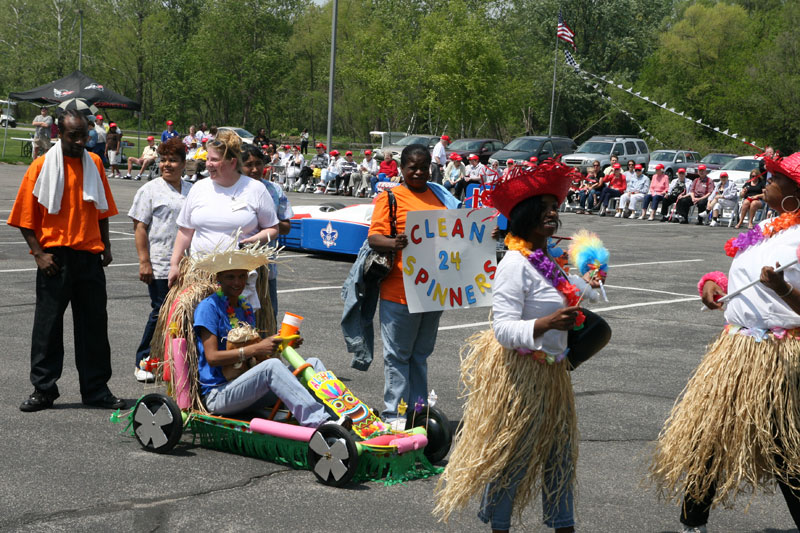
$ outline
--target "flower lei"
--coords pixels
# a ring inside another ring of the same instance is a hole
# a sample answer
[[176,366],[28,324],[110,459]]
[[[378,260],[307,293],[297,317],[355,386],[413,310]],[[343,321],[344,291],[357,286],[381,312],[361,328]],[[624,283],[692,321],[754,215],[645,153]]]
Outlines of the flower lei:
[[726,243],[724,248],[726,253],[729,257],[735,257],[737,253],[770,238],[781,231],[788,229],[800,223],[800,211],[796,212],[788,212],[781,215],[770,222],[764,225],[763,229],[757,226],[730,239]]
[[[549,281],[554,288],[564,296],[569,306],[576,306],[580,300],[580,291],[577,286],[569,282],[567,278],[562,271],[556,264],[543,250],[539,249],[534,251],[530,250],[530,244],[522,238],[515,236],[510,233],[506,236],[505,243],[509,250],[514,251],[519,251],[542,276]],[[575,329],[581,329],[585,320],[585,316],[580,310],[575,321]]]
[[[216,295],[225,301],[226,305],[226,311],[232,329],[238,327],[240,322],[235,313],[235,309],[230,303],[221,290],[217,290]],[[240,295],[238,301],[238,306],[244,310],[246,322],[250,324],[254,323],[254,317],[251,305],[249,305],[244,297]]]

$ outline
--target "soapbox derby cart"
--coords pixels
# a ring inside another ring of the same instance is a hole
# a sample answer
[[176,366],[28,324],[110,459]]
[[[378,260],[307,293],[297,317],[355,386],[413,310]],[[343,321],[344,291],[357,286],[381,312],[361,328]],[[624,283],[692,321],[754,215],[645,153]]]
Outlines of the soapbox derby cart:
[[319,205],[293,206],[294,216],[290,220],[291,228],[288,234],[279,236],[279,244],[287,249],[298,251],[330,253],[357,255],[368,233],[374,204],[357,204],[349,206],[336,202],[331,202]]
[[330,371],[316,373],[291,346],[284,346],[282,354],[294,369],[294,373],[326,407],[336,422],[327,422],[316,428],[303,427],[291,420],[291,414],[277,403],[266,417],[255,416],[223,417],[212,415],[191,399],[188,383],[189,371],[186,358],[186,339],[172,339],[169,360],[161,367],[169,384],[169,394],[150,393],[140,397],[126,417],[115,412],[111,422],[127,422],[126,430],[130,431],[144,449],[154,453],[169,453],[186,433],[192,434],[192,444],[262,459],[300,469],[310,469],[322,484],[339,487],[348,483],[371,480],[389,485],[442,473],[442,467],[432,466],[445,457],[451,445],[452,433],[446,416],[434,407],[420,404],[410,408],[404,431],[394,431],[362,402]]

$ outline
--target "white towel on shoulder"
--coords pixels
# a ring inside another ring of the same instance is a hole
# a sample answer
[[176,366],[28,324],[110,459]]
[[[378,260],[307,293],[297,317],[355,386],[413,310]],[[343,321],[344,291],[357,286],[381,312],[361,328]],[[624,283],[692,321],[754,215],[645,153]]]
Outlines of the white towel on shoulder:
[[[65,175],[64,174],[63,152],[60,139],[51,147],[45,155],[44,162],[33,190],[33,194],[41,205],[45,207],[50,214],[58,214],[60,210],[63,196]],[[100,212],[108,211],[108,205],[102,180],[96,165],[87,151],[84,149],[82,157],[83,179],[83,201],[92,201]]]

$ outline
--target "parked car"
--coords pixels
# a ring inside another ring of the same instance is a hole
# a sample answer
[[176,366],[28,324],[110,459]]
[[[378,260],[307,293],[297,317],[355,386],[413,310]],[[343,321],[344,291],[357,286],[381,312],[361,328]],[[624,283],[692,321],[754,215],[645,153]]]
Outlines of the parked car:
[[715,170],[709,173],[709,177],[715,181],[719,181],[719,174],[723,171],[727,172],[730,180],[740,189],[746,181],[749,180],[750,172],[754,169],[759,169],[761,157],[749,156],[741,156],[730,160],[718,170]]
[[669,176],[670,180],[675,176],[679,168],[686,168],[689,166],[696,166],[702,157],[698,152],[678,150],[658,150],[650,153],[650,161],[647,167],[647,174],[652,176],[655,172],[655,166],[661,163],[664,167],[664,172]]
[[517,162],[522,162],[527,161],[532,157],[536,157],[540,160],[560,154],[571,153],[576,149],[576,145],[574,141],[567,137],[525,136],[515,138],[507,144],[500,150],[494,153],[493,158],[499,161],[501,168],[505,168],[507,160],[511,159]]
[[595,160],[599,160],[603,170],[610,165],[610,159],[612,155],[616,155],[624,169],[630,159],[646,167],[650,159],[649,149],[645,141],[635,136],[601,135],[592,137],[581,145],[575,152],[564,156],[562,160],[565,164],[576,167],[582,172],[586,172],[592,165]]
[[390,150],[393,154],[393,158],[399,162],[400,158],[400,154],[406,146],[414,144],[422,144],[427,146],[429,150],[432,150],[433,148],[440,139],[440,135],[421,135],[413,134],[402,138],[393,144],[383,147],[382,150],[375,154],[375,159],[382,161],[383,159],[383,152],[386,150]]
[[487,164],[489,159],[492,158],[494,153],[502,149],[504,143],[498,139],[488,138],[468,138],[454,141],[446,148],[448,158],[452,153],[456,153],[466,160],[467,156],[473,153],[477,155],[482,163]]
[[705,164],[708,171],[721,169],[723,166],[731,160],[739,156],[735,154],[713,153],[709,153],[696,164],[687,164],[686,168],[687,170],[687,175],[697,175],[697,166],[700,164]]
[[234,132],[240,137],[243,143],[252,144],[254,139],[255,135],[248,131],[242,128],[236,127],[219,127],[218,132],[225,130],[229,130]]
[[379,144],[380,149],[382,150],[387,147],[396,143],[401,139],[407,136],[407,133],[397,132],[371,131],[370,132],[371,139],[374,144]]
[[17,124],[15,117],[13,115],[2,113],[4,114],[0,114],[0,127],[4,128],[7,126],[13,128],[15,128]]

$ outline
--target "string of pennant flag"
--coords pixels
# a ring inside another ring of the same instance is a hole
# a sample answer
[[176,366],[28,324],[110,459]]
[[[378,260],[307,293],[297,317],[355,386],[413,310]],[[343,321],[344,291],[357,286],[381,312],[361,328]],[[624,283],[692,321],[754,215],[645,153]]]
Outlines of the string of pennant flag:
[[[616,83],[614,80],[608,79],[603,76],[598,76],[590,72],[583,70],[568,50],[564,50],[566,63],[593,88],[605,97],[599,89],[601,82],[621,90],[648,103],[722,135],[735,139],[761,151],[761,148],[738,133],[731,133],[729,129],[722,130],[704,122],[700,119],[695,119],[681,111],[677,111],[674,107],[669,107],[666,102],[660,104],[655,100],[645,95],[642,95],[640,91],[635,92],[632,86],[626,89],[624,85]],[[622,111],[633,120],[629,113],[616,106]],[[591,80],[597,80],[599,83],[591,83]],[[610,101],[610,97],[605,99]],[[641,125],[638,126],[643,129]]]

